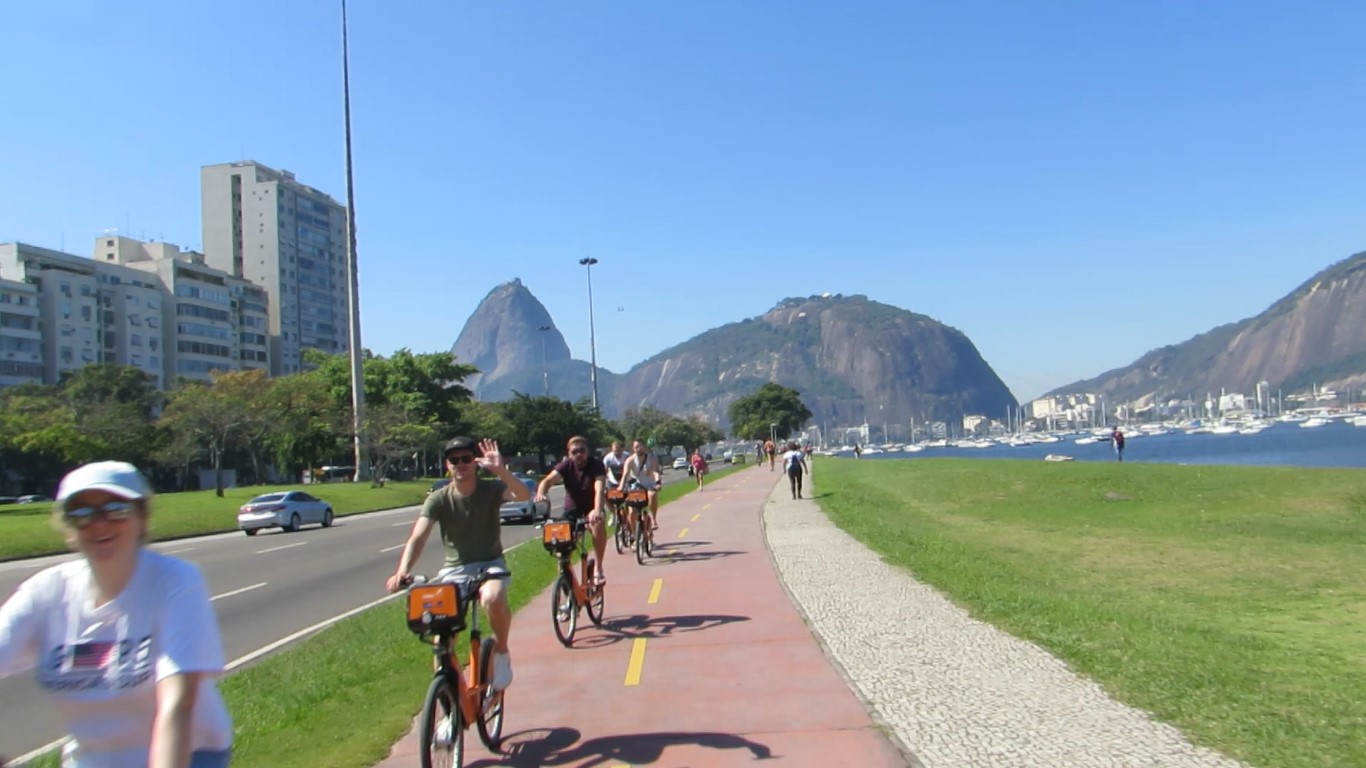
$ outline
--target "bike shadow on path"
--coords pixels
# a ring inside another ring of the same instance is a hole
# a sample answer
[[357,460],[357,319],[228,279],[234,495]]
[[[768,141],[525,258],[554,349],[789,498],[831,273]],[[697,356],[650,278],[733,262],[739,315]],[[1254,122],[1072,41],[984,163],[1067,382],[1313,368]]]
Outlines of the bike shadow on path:
[[711,732],[663,732],[628,734],[600,737],[580,742],[581,732],[568,726],[548,729],[529,730],[507,735],[504,739],[499,760],[486,759],[465,763],[472,768],[490,768],[494,766],[523,767],[573,765],[587,767],[605,765],[642,765],[658,762],[667,747],[693,745],[718,750],[748,750],[754,760],[772,759],[773,755],[768,746],[734,734]]
[[593,628],[597,632],[575,639],[574,648],[600,648],[635,639],[661,639],[677,634],[702,631],[729,624],[752,620],[749,616],[724,615],[645,616],[641,613],[627,616],[606,617],[601,625]]
[[654,547],[655,555],[644,564],[648,566],[661,566],[675,563],[707,561],[732,556],[749,554],[748,551],[736,550],[700,550],[696,548],[713,544],[709,541],[686,541],[656,542]]

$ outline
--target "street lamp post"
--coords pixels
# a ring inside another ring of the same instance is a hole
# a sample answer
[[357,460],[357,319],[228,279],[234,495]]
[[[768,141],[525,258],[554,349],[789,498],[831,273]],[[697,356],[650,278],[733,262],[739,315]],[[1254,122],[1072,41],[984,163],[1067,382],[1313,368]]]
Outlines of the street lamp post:
[[770,440],[776,444],[776,431],[778,424],[776,423],[770,423]]
[[548,377],[548,370],[546,350],[546,332],[552,329],[550,325],[542,325],[537,329],[540,333],[542,341],[543,363],[544,392],[547,397],[550,395],[550,391]]
[[591,267],[599,262],[596,258],[587,257],[579,260],[579,264],[586,267],[590,316],[590,375],[592,390],[592,406],[596,411],[599,407],[596,364],[594,319],[593,312],[593,300],[591,276]]
[[355,472],[354,481],[361,481],[369,476],[368,463],[364,459],[362,427],[364,403],[358,284],[358,267],[356,249],[356,221],[352,164],[351,116],[349,89],[349,55],[346,1],[341,0],[342,30],[345,164],[347,207],[347,288],[349,319],[350,372],[353,412],[353,441]]

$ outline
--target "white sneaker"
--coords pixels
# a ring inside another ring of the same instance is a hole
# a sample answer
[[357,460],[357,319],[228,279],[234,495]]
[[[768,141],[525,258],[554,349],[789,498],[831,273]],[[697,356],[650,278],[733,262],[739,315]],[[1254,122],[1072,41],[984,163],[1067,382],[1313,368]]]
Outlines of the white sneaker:
[[513,673],[508,653],[494,652],[493,657],[493,672],[491,685],[494,690],[501,691],[509,687],[513,680]]

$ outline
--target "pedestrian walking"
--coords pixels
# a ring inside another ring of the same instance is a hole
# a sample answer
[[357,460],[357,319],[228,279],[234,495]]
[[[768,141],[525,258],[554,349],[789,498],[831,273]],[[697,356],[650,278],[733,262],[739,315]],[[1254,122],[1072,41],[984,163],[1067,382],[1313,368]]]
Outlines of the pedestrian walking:
[[809,472],[805,457],[805,453],[801,450],[796,442],[790,442],[783,457],[784,467],[790,482],[792,498],[797,499],[802,498],[802,483],[803,475]]

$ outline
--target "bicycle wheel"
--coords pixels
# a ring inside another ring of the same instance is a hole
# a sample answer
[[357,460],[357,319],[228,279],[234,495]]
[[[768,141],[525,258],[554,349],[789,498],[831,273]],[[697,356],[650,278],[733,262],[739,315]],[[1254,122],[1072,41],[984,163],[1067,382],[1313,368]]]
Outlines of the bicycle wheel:
[[618,554],[623,554],[627,546],[627,533],[625,524],[618,514],[614,514],[615,525],[614,536],[615,547]]
[[552,620],[554,624],[555,634],[563,646],[568,647],[572,644],[573,637],[576,627],[578,610],[570,577],[562,572],[555,583],[552,593]]
[[485,690],[477,717],[476,723],[480,738],[488,749],[495,753],[499,753],[504,719],[504,692],[494,690],[491,685],[493,671],[494,639],[485,637],[480,644],[480,680],[491,684]]
[[440,674],[433,679],[426,696],[419,725],[419,755],[421,768],[459,768],[463,765],[464,725],[459,707],[456,690],[446,675]]
[[596,561],[590,560],[587,567],[588,589],[588,595],[587,612],[590,619],[595,626],[601,626],[605,602],[604,587],[595,584],[594,580],[596,576],[597,566]]
[[654,553],[654,517],[652,513],[650,522],[650,526],[643,533],[645,540],[644,548],[646,556],[653,557]]

